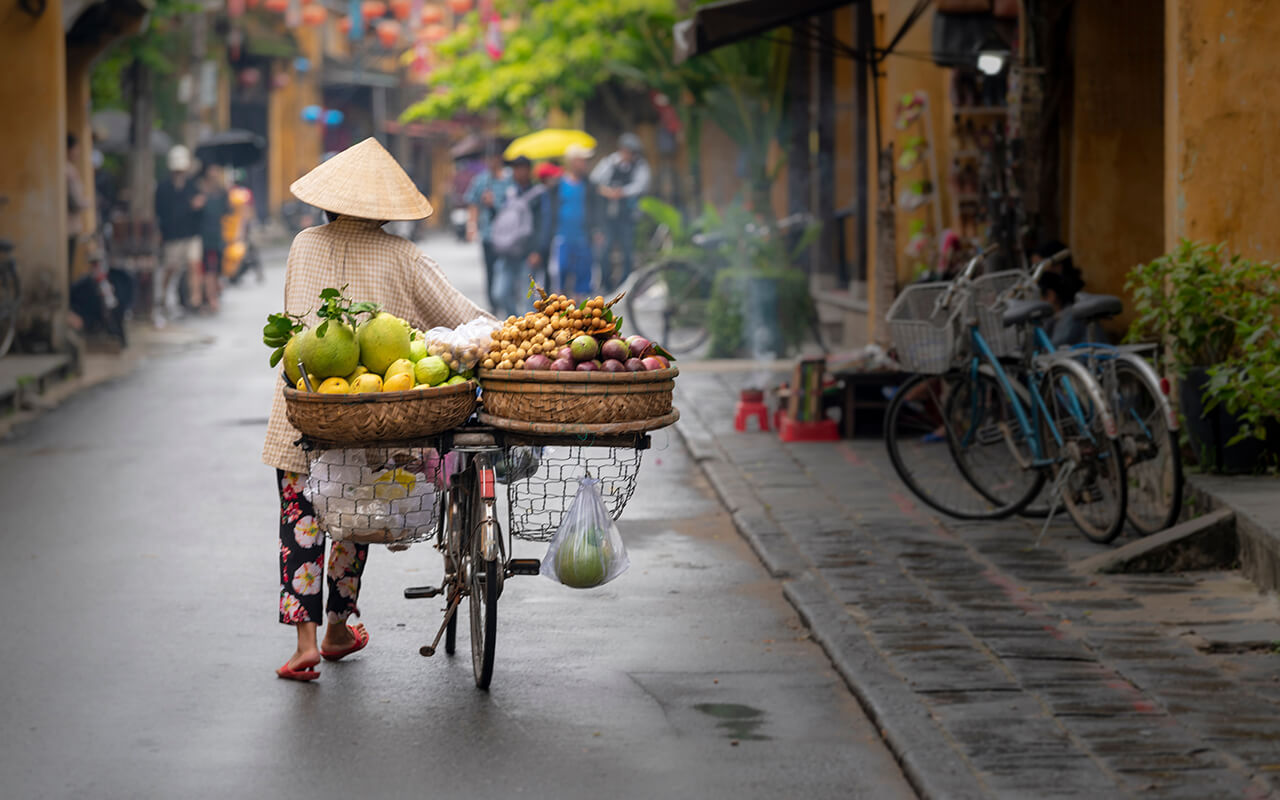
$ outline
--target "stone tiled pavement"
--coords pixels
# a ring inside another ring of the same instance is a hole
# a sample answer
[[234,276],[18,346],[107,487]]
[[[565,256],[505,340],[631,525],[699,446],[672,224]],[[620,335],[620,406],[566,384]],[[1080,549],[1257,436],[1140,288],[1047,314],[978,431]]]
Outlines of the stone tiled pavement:
[[1069,565],[1100,551],[1066,523],[1054,523],[1040,548],[1032,547],[1038,527],[1025,521],[971,522],[941,521],[909,495],[893,473],[880,441],[786,445],[771,434],[733,432],[732,409],[742,377],[688,372],[677,382],[682,434],[765,564],[785,582],[786,592],[882,729],[921,794],[934,797],[1079,797],[1280,798],[1280,659],[1270,642],[1280,643],[1280,608],[1235,572],[1117,576],[1081,575]]

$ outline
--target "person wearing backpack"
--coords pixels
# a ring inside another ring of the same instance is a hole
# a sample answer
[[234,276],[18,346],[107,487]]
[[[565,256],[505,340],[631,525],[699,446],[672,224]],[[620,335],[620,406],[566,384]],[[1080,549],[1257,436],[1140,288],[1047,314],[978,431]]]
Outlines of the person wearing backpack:
[[490,227],[490,240],[496,255],[494,271],[494,298],[498,317],[522,314],[529,305],[527,296],[529,275],[537,275],[545,284],[543,254],[550,240],[550,196],[545,186],[532,178],[532,162],[521,155],[510,162],[512,181]]
[[[632,271],[635,242],[635,223],[639,198],[648,191],[650,183],[650,169],[643,155],[641,140],[633,133],[624,133],[619,139],[619,149],[602,159],[591,172],[590,177],[603,201],[603,243],[600,255],[602,284],[607,287],[615,287],[623,284]],[[616,248],[621,254],[621,271],[616,277],[612,276],[612,253]]]

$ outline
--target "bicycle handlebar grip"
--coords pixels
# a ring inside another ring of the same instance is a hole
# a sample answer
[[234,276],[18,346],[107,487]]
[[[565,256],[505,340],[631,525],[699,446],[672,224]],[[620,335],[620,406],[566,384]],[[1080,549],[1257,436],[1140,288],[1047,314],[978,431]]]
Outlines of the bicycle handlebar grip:
[[1063,249],[1049,258],[1049,263],[1054,264],[1061,263],[1070,257],[1070,249]]

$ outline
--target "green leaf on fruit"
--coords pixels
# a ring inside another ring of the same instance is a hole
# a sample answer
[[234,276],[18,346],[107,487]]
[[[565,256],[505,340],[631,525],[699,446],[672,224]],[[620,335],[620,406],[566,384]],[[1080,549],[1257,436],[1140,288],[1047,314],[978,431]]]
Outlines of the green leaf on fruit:
[[330,320],[326,320],[319,325],[316,329],[316,336],[319,338],[323,338],[327,332]]
[[670,361],[674,361],[677,359],[660,345],[653,343],[654,352]]
[[276,367],[282,358],[284,353],[284,347],[282,346],[274,350],[270,355],[269,364],[272,368]]

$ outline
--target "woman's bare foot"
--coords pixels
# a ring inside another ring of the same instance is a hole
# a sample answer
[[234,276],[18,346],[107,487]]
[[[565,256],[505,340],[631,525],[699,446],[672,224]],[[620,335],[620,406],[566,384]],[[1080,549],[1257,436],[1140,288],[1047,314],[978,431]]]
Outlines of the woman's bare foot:
[[[328,625],[320,648],[326,652],[331,653],[348,649],[358,641],[357,637],[353,635],[346,622],[333,622]],[[363,639],[366,634],[366,628],[361,622],[352,627],[361,634],[359,638]]]
[[304,622],[296,625],[297,641],[297,648],[287,663],[288,667],[294,671],[312,668],[319,663],[321,657],[316,642],[316,636],[319,626],[315,623]]

